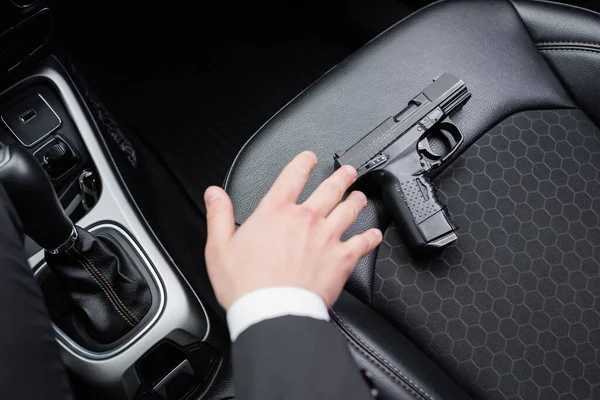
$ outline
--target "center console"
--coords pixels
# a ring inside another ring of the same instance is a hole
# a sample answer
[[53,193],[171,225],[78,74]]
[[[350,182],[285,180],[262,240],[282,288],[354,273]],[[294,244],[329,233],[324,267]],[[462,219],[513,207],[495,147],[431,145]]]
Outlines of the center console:
[[[92,119],[76,88],[58,61],[52,57],[33,73],[0,94],[0,148],[24,149],[44,171],[66,215],[77,227],[70,237],[78,242],[69,251],[78,253],[66,262],[46,245],[28,239],[26,248],[31,268],[43,292],[52,320],[53,327],[67,367],[83,381],[101,389],[114,398],[179,400],[202,392],[211,380],[217,366],[221,361],[218,353],[204,342],[211,328],[206,310],[172,260],[164,250],[136,208],[121,181]],[[115,263],[111,273],[99,272],[110,263]],[[120,293],[124,293],[132,300],[125,306]],[[28,202],[42,201],[35,193],[28,198]],[[138,283],[132,295],[131,290],[134,280]],[[106,323],[115,325],[114,329],[106,329]]]

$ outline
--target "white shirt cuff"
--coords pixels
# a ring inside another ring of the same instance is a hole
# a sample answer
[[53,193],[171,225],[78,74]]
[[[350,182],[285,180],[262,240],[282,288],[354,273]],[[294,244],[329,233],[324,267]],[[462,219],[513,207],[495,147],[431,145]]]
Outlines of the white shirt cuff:
[[232,342],[234,342],[241,333],[251,326],[265,320],[290,315],[307,317],[329,321],[329,315],[327,307],[321,297],[315,293],[302,288],[292,287],[270,287],[251,292],[239,298],[232,304],[227,313],[227,321]]

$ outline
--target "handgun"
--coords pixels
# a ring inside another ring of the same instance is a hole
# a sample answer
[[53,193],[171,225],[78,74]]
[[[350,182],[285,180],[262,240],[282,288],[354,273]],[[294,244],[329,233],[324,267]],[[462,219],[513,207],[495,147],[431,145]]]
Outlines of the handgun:
[[[437,78],[419,94],[408,102],[407,107],[397,114],[387,119],[345,151],[334,155],[334,163],[336,169],[343,165],[350,165],[357,169],[358,177],[371,177],[377,180],[385,204],[391,215],[406,246],[413,251],[424,251],[440,249],[457,240],[456,232],[458,228],[453,222],[445,205],[439,200],[436,188],[429,178],[430,172],[441,165],[458,150],[464,139],[458,127],[450,120],[449,115],[464,105],[471,96],[464,82],[451,74],[446,73]],[[441,154],[437,151],[439,147],[443,148]],[[436,147],[434,143],[441,145]]]

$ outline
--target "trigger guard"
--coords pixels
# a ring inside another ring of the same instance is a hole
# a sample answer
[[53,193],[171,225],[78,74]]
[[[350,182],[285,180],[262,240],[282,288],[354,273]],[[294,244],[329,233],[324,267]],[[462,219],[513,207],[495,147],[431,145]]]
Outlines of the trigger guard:
[[[439,164],[447,159],[456,152],[465,139],[458,128],[449,118],[446,118],[440,122],[437,128],[448,145],[450,150],[446,155],[441,155],[433,152],[430,145],[428,137],[425,137],[418,143],[417,148],[424,156],[435,162],[435,164]],[[454,142],[453,144],[446,134],[446,131],[450,136]]]
[[440,121],[438,128],[445,139],[449,142],[451,141],[444,132],[448,132],[454,141],[455,142],[448,145],[452,149],[445,155],[436,154],[432,150],[427,136],[423,137],[421,141],[418,142],[417,147],[417,152],[419,153],[422,165],[426,171],[439,166],[456,152],[460,147],[464,141],[464,138],[456,125],[447,116],[444,120]]

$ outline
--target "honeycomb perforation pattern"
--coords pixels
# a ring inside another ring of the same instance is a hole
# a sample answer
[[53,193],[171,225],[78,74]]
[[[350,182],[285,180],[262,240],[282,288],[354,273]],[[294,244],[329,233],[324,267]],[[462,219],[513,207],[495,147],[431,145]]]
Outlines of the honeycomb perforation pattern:
[[458,242],[433,258],[412,258],[393,227],[388,228],[378,254],[373,304],[479,399],[600,399],[600,132],[580,110],[557,110],[523,112],[508,118],[481,138],[437,178],[440,199],[448,205],[449,212],[460,227]]

